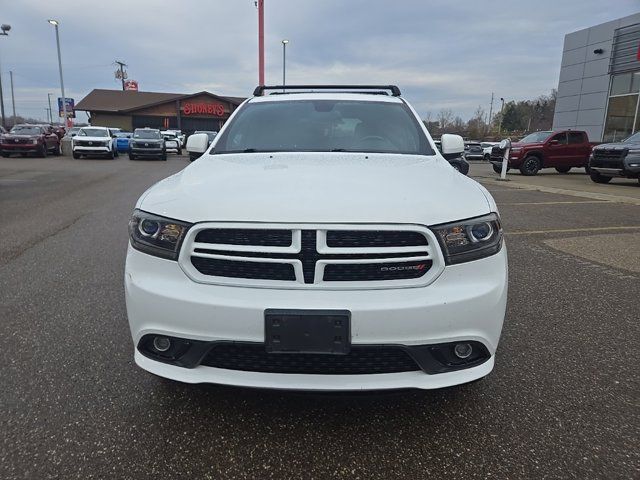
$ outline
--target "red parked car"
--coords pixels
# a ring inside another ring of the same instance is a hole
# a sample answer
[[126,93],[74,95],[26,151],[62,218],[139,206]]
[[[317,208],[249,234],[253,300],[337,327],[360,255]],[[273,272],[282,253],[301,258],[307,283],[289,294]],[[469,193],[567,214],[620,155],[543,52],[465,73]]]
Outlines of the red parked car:
[[[586,132],[574,130],[566,130],[562,131],[542,131],[533,133],[512,144],[507,168],[518,168],[523,175],[535,175],[541,168],[554,168],[560,173],[568,173],[571,168],[578,167],[588,169],[588,162],[591,151],[596,142],[589,142]],[[502,166],[502,150],[498,147],[493,147],[491,157],[491,162],[496,173],[500,173]]]
[[13,153],[19,153],[23,156],[32,153],[45,158],[49,153],[56,155],[60,155],[60,140],[52,127],[44,125],[36,125],[22,124],[20,125],[15,125],[8,134],[4,134],[0,136],[0,151],[3,157],[8,157]]

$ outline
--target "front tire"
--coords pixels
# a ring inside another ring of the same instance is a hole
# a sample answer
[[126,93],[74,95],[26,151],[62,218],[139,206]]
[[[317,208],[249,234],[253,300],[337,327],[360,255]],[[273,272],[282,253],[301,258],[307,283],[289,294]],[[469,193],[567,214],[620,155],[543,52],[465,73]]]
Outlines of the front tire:
[[491,154],[485,154],[484,156],[484,160],[486,161],[490,161],[491,156],[489,155]]
[[564,174],[568,173],[571,169],[571,167],[557,167],[555,168],[558,173]]
[[107,156],[107,158],[112,159],[116,158],[115,157],[115,155],[114,151],[111,151]]
[[74,150],[72,153],[73,158],[76,159],[80,159],[81,157],[81,155],[80,154],[75,152]]
[[532,155],[525,158],[519,170],[520,170],[521,174],[525,176],[532,176],[536,175],[542,166],[541,160],[537,157]]
[[61,147],[59,143],[54,147],[53,151],[53,155],[57,156],[61,155]]
[[129,160],[134,160],[136,159],[135,155],[134,155],[130,153],[128,156],[129,158]]
[[596,183],[601,184],[605,184],[609,183],[612,179],[612,177],[601,175],[599,172],[595,171],[591,171],[590,176],[591,180]]
[[[492,165],[492,167],[495,173],[500,174],[501,174],[502,170],[502,166],[500,165]],[[510,169],[511,168],[507,166],[507,173]]]
[[165,161],[167,161],[167,155],[165,152],[160,158],[160,160]]
[[42,158],[46,158],[48,153],[47,149],[46,144],[43,144],[38,153],[38,156]]

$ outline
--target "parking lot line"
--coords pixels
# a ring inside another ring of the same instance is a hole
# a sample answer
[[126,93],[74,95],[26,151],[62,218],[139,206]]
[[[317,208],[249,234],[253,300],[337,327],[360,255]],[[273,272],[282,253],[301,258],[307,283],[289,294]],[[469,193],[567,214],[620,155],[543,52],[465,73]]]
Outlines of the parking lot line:
[[519,235],[538,234],[561,233],[570,233],[591,232],[608,231],[631,230],[636,230],[640,229],[640,226],[612,226],[610,227],[593,227],[585,228],[563,229],[535,230],[522,231],[518,231],[504,232],[508,235]]
[[593,201],[558,201],[536,202],[497,202],[498,205],[545,205],[568,204],[602,204],[602,203],[606,204],[617,203],[612,201],[604,200],[595,200]]

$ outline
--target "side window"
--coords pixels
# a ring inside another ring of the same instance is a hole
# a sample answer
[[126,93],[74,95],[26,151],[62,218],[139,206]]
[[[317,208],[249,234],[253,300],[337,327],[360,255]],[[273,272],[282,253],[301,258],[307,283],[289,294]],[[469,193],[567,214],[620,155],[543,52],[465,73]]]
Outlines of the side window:
[[580,144],[584,142],[584,134],[580,132],[569,132],[568,135],[568,143],[571,144]]
[[566,145],[567,143],[567,134],[565,133],[559,133],[561,134],[554,135],[551,140],[557,140],[560,145]]

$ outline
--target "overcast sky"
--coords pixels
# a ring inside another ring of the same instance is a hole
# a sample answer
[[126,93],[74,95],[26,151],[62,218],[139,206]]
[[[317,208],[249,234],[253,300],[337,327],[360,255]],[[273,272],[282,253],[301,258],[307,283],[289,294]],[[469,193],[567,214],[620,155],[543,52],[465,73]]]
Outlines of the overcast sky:
[[[508,100],[533,98],[557,87],[564,34],[640,11],[640,0],[535,0],[522,1],[456,0],[265,0],[266,83],[281,83],[282,68],[282,39],[287,38],[287,83],[366,83],[397,84],[423,117],[447,107],[466,120],[480,104],[488,111],[491,93]],[[72,1],[0,0],[0,22],[12,25],[9,37],[0,37],[0,57],[6,114],[12,114],[8,70],[14,70],[16,114],[44,118],[48,92],[60,95],[54,28],[45,21],[51,17],[59,20],[66,95],[78,101],[94,88],[120,88],[114,77],[115,59],[127,62],[129,78],[139,80],[140,90],[185,93],[207,90],[221,95],[249,96],[257,83],[257,11],[252,0],[191,0],[153,1],[138,0]]]

